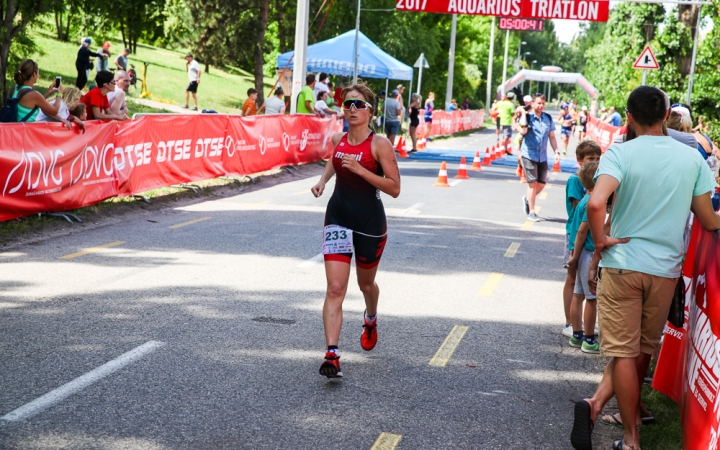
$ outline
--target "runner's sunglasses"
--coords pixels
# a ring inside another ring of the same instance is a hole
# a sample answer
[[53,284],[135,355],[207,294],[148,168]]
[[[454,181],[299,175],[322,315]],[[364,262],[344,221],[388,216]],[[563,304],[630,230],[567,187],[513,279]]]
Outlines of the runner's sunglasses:
[[351,98],[352,99],[347,99],[343,101],[342,105],[344,110],[350,110],[353,106],[357,110],[363,110],[368,108],[372,108],[371,104],[361,99],[357,99]]

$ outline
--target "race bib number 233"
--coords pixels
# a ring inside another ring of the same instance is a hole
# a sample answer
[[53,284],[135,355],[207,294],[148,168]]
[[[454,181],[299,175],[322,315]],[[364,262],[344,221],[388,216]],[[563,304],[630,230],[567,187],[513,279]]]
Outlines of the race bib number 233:
[[330,225],[323,228],[323,254],[353,253],[353,231],[337,225]]

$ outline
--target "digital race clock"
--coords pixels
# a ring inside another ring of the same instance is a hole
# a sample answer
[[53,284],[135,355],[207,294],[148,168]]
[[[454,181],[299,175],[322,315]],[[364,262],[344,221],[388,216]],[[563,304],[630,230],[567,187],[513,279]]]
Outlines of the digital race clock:
[[543,31],[544,20],[540,19],[509,18],[500,18],[499,25],[501,30],[535,31]]

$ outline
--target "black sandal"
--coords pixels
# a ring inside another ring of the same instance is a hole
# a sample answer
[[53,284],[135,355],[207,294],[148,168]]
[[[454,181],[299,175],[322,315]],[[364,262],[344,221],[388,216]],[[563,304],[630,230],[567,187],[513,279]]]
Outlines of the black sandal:
[[580,400],[575,402],[574,415],[574,422],[571,434],[571,445],[577,450],[592,450],[592,432],[594,428],[594,424],[591,418],[591,406],[586,400]]

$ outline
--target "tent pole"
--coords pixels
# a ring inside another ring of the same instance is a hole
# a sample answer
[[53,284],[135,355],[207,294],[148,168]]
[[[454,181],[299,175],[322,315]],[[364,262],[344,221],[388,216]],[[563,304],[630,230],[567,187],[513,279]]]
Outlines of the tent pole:
[[307,60],[307,32],[309,17],[309,0],[298,0],[296,18],[296,27],[295,40],[293,76],[291,98],[291,114],[297,114],[297,99],[305,83]]
[[[412,88],[414,76],[414,68],[411,77],[408,93],[408,99],[407,106],[409,112],[409,107],[412,102]],[[409,114],[408,112],[408,116],[409,118]]]
[[450,104],[452,99],[453,89],[454,68],[455,46],[456,37],[457,21],[457,14],[452,15],[451,33],[450,48],[449,52],[448,75],[446,90],[446,97],[445,106],[446,110]]
[[487,73],[487,81],[486,100],[485,104],[486,118],[489,117],[490,111],[492,84],[492,76],[493,60],[494,46],[495,24],[495,16],[492,17],[491,28],[490,43],[488,64]]
[[389,79],[386,79],[385,99],[383,103],[383,115],[382,132],[385,133],[387,129],[386,124],[387,111],[386,104],[388,100],[390,97],[390,92],[388,91],[389,87]]
[[353,82],[353,84],[357,84],[358,80],[358,55],[359,51],[358,47],[359,41],[360,17],[361,7],[361,0],[357,0],[357,10],[356,21],[355,34],[354,57]]

